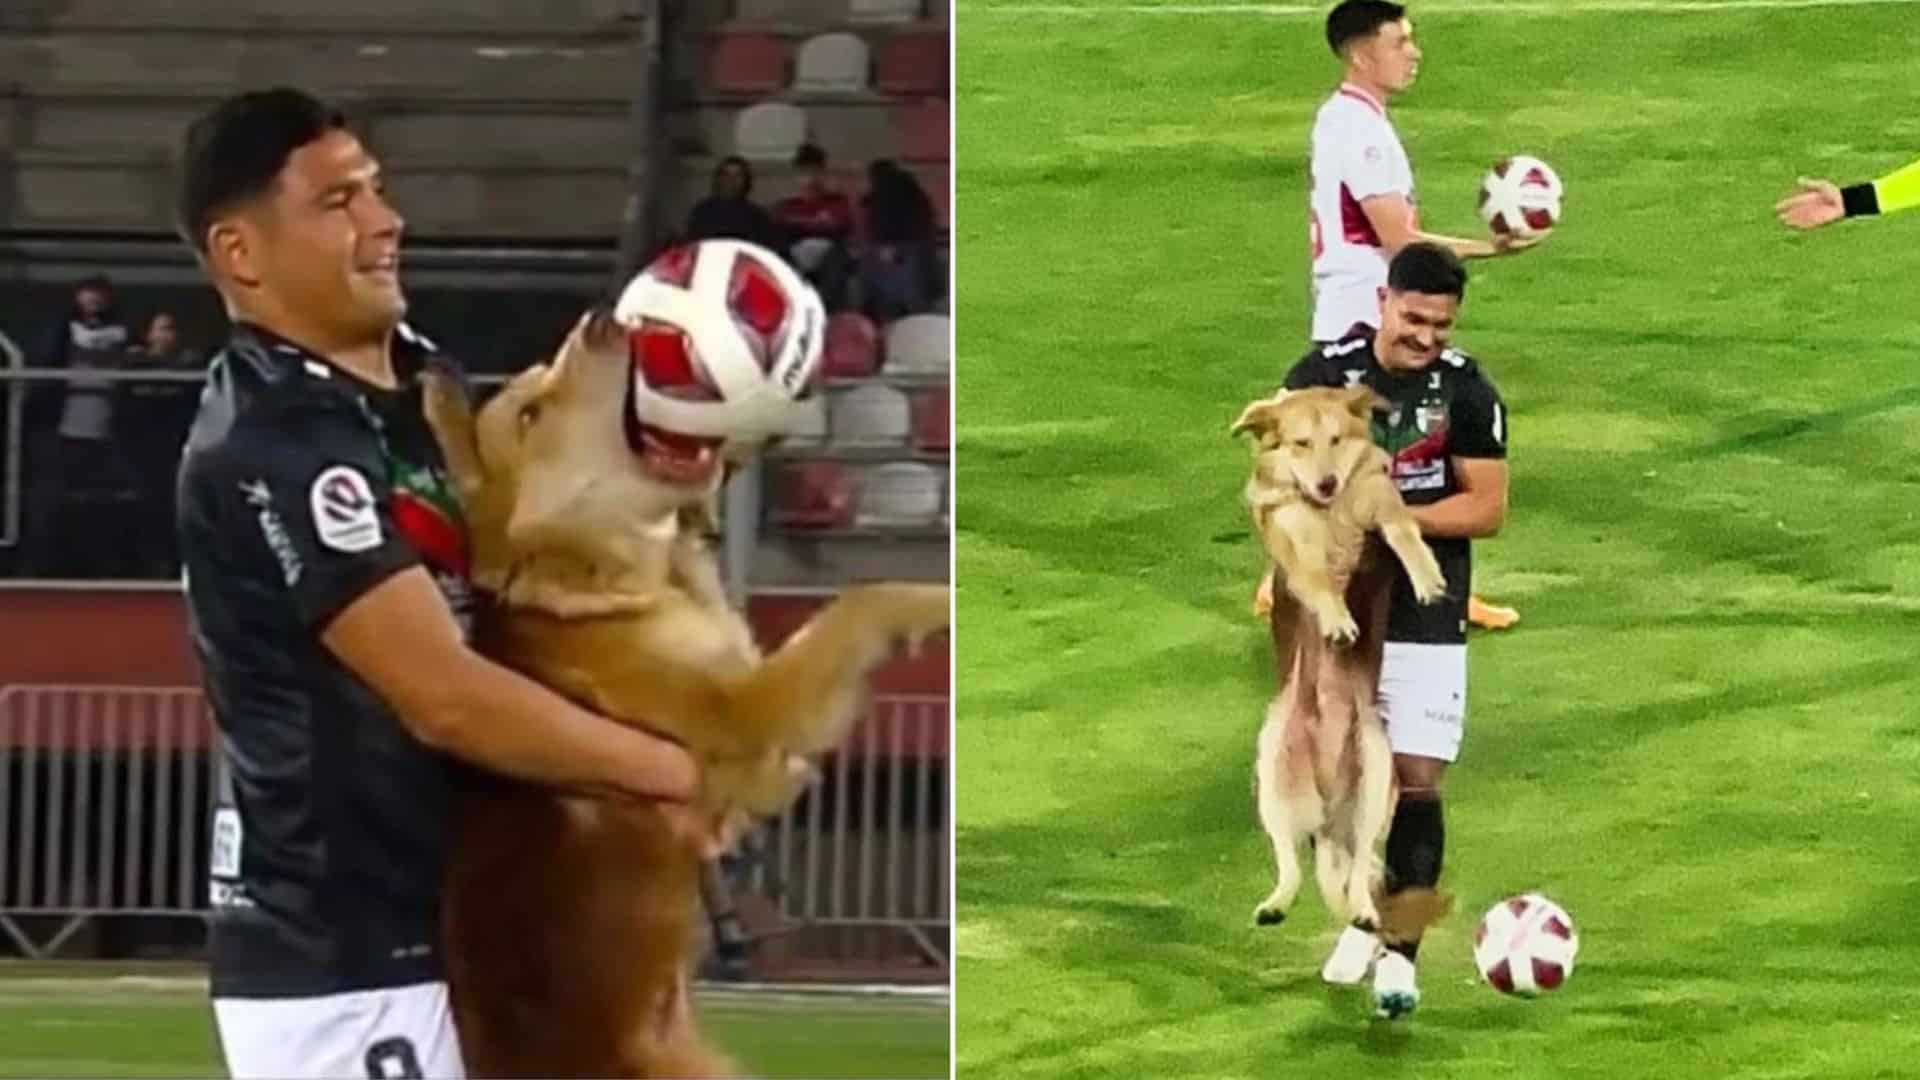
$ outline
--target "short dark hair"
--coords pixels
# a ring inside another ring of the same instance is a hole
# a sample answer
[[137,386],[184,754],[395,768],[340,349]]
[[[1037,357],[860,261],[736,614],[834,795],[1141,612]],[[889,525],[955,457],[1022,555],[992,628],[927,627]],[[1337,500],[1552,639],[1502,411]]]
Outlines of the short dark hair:
[[1463,300],[1468,280],[1468,273],[1462,261],[1450,249],[1435,243],[1421,241],[1408,244],[1395,255],[1388,267],[1388,288],[1400,292],[1414,292],[1432,295],[1449,295]]
[[175,224],[188,244],[203,254],[206,250],[206,232],[214,217],[238,203],[268,193],[293,152],[333,130],[347,127],[344,114],[299,90],[282,87],[245,93],[227,99],[188,126],[184,137]]
[[1407,9],[1404,5],[1383,0],[1343,0],[1328,13],[1326,24],[1326,37],[1329,47],[1334,54],[1341,55],[1348,43],[1373,36],[1384,25],[1405,18]]
[[798,148],[792,165],[797,168],[825,168],[828,160],[825,151],[818,145],[811,143],[805,143]]
[[107,275],[100,273],[95,273],[80,280],[74,285],[74,294],[85,291],[97,291],[110,294],[112,290],[111,282]]

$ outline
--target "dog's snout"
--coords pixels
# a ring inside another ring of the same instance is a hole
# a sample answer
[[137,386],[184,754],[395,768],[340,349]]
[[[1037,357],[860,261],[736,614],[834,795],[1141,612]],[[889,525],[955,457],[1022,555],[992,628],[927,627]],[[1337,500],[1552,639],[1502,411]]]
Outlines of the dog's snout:
[[1338,479],[1334,477],[1323,477],[1317,485],[1318,492],[1322,498],[1332,498],[1338,490]]

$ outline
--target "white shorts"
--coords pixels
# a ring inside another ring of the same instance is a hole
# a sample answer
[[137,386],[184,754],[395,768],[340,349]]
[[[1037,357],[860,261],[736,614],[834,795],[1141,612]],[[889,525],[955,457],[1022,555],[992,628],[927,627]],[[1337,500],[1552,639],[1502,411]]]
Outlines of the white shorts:
[[1377,704],[1386,724],[1390,747],[1394,753],[1451,761],[1456,761],[1462,738],[1466,700],[1467,660],[1465,644],[1425,644],[1385,641]]
[[449,1008],[447,984],[440,982],[302,998],[226,998],[213,1000],[216,1024],[231,1077],[318,1078],[425,1078],[463,1080],[465,1071]]

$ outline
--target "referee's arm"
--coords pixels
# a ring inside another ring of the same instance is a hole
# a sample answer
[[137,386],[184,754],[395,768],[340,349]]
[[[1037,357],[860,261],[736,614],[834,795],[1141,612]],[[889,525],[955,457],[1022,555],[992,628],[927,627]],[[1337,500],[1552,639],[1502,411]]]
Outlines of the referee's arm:
[[1811,229],[1848,218],[1889,214],[1920,205],[1920,160],[1877,179],[1840,187],[1827,180],[1801,178],[1799,191],[1776,204],[1776,213],[1783,224],[1796,229]]
[[1915,161],[1895,172],[1874,181],[1852,185],[1841,190],[1845,216],[1851,217],[1890,213],[1920,205],[1920,161]]

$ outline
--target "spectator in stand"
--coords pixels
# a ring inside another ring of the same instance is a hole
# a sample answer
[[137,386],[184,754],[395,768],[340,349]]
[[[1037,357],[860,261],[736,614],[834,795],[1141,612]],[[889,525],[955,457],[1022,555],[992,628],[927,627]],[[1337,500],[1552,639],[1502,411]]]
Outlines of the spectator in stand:
[[133,531],[139,577],[169,579],[179,575],[179,562],[174,526],[174,482],[187,432],[197,411],[201,382],[176,377],[203,372],[205,362],[198,352],[179,343],[177,318],[169,311],[159,311],[150,318],[143,341],[129,352],[129,368],[176,376],[173,380],[135,381],[123,384],[121,442],[130,451],[136,483],[139,522]]
[[73,307],[45,336],[31,359],[35,367],[76,373],[63,381],[38,382],[28,399],[30,439],[28,501],[22,562],[27,575],[46,577],[93,577],[122,575],[132,569],[115,556],[125,524],[117,516],[132,495],[123,453],[114,441],[114,381],[80,374],[123,368],[130,332],[113,312],[111,283],[103,276],[93,276],[76,285]]
[[861,198],[866,231],[861,259],[862,305],[867,315],[879,323],[930,310],[940,293],[936,257],[937,238],[933,203],[915,177],[890,160],[881,159],[870,163],[868,192]]
[[853,266],[850,247],[853,230],[853,209],[848,196],[831,188],[826,172],[828,161],[823,148],[805,143],[797,152],[793,163],[802,180],[801,193],[779,201],[773,209],[773,220],[785,235],[784,253],[820,294],[828,311],[844,310]]
[[696,204],[690,212],[686,230],[686,241],[719,238],[737,239],[754,243],[775,251],[780,249],[778,233],[768,212],[752,200],[753,175],[750,164],[741,156],[729,156],[719,163],[712,177],[710,195]]

